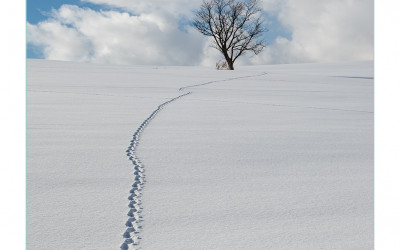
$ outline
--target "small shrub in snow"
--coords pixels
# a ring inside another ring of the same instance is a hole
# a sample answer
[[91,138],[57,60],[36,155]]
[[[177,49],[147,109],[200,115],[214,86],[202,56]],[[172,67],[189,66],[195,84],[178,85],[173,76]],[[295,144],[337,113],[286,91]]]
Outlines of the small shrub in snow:
[[216,63],[216,69],[219,70],[228,70],[228,65],[226,61],[220,61]]

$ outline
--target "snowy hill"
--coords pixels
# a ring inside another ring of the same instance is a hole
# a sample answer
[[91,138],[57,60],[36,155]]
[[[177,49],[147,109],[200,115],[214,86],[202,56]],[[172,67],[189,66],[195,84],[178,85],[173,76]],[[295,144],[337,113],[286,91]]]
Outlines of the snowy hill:
[[116,66],[39,60],[27,60],[27,248],[32,249],[117,249],[121,248],[164,249],[373,249],[373,62],[362,62],[253,66],[241,67],[234,71],[219,71],[207,68],[194,67]]

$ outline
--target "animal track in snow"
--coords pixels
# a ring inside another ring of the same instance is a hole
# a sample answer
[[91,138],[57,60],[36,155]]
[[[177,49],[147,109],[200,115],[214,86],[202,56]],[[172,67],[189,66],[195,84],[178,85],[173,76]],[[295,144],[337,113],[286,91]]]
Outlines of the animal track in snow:
[[142,164],[136,154],[136,150],[139,144],[140,136],[144,129],[155,116],[161,111],[163,107],[172,102],[187,95],[191,94],[191,91],[182,95],[178,96],[163,103],[158,106],[150,115],[147,119],[142,122],[142,123],[133,135],[129,146],[126,151],[128,158],[132,163],[134,167],[134,180],[130,194],[128,198],[129,202],[128,206],[130,209],[128,213],[127,212],[128,219],[125,224],[126,226],[126,230],[123,234],[124,241],[120,247],[122,250],[127,250],[131,244],[135,246],[139,243],[140,238],[139,234],[141,229],[142,228],[140,224],[142,220],[141,213],[142,209],[141,202],[142,191],[145,183],[145,170]]
[[[145,170],[136,153],[136,150],[139,144],[141,134],[150,121],[162,110],[162,108],[170,103],[187,95],[191,94],[191,92],[187,92],[187,93],[180,95],[161,104],[153,111],[147,119],[142,122],[142,123],[133,135],[128,148],[126,151],[128,158],[132,163],[134,167],[134,181],[128,198],[129,202],[128,206],[130,209],[127,214],[128,218],[125,224],[127,228],[123,234],[124,241],[120,247],[123,250],[128,250],[130,245],[136,247],[137,247],[141,238],[139,236],[142,226],[140,225],[142,221],[142,216],[140,215],[143,209],[141,202],[142,193],[145,183]],[[201,86],[213,83],[260,76],[268,74],[265,71],[264,73],[255,75],[245,76],[212,81],[198,84],[185,86],[180,88],[179,91],[189,88]]]
[[253,77],[262,76],[268,74],[267,72],[263,72],[262,74],[253,75],[237,77],[225,79],[212,81],[207,82],[198,84],[190,85],[179,88],[179,91],[181,91],[187,88],[198,87],[198,86],[202,86],[214,83],[228,81],[240,79]]

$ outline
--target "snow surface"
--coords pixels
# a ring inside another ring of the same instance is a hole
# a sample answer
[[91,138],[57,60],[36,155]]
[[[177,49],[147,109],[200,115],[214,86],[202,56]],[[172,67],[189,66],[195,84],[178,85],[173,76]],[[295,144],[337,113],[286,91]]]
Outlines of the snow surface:
[[[221,71],[198,67],[115,66],[39,60],[28,60],[27,71],[27,249],[118,249],[126,239],[138,240],[138,245],[129,244],[130,248],[155,249],[373,249],[373,62],[361,62],[255,66],[241,67],[234,71]],[[135,233],[126,226],[128,220],[135,224]],[[144,181],[140,188],[131,186]]]

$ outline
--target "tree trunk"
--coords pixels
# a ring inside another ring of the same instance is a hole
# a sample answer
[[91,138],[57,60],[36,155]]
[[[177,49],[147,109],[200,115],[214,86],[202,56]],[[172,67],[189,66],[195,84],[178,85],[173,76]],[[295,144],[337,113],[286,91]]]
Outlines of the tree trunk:
[[232,58],[229,57],[228,52],[226,49],[227,48],[223,46],[222,49],[222,51],[228,66],[228,70],[234,70],[233,63],[233,62]]
[[227,59],[226,61],[227,61],[229,71],[230,70],[234,70],[233,63],[231,59]]

